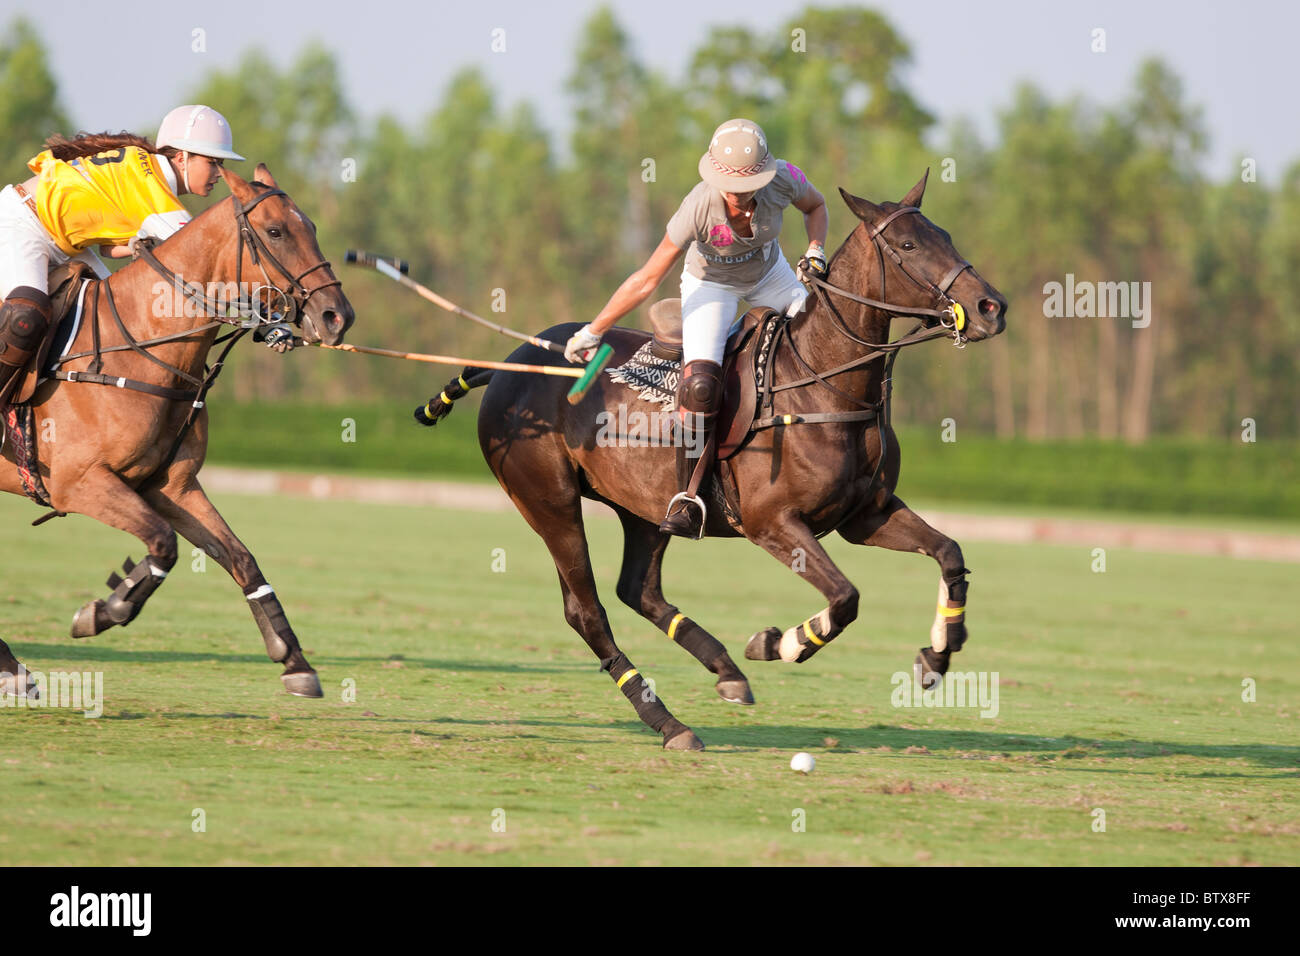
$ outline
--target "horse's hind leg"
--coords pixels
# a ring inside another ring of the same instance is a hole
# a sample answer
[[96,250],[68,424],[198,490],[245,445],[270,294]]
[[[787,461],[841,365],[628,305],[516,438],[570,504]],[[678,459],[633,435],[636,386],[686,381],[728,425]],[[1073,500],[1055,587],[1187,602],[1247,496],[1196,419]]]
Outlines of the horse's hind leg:
[[914,662],[917,680],[923,687],[930,688],[947,672],[952,653],[960,650],[966,641],[965,606],[968,587],[967,570],[959,544],[926,523],[894,495],[883,510],[861,514],[837,530],[850,542],[875,546],[891,550],[926,554],[935,559],[941,570],[937,608],[930,634],[930,647],[922,647]]
[[150,495],[158,510],[172,521],[177,531],[216,560],[234,579],[243,591],[262,636],[270,659],[285,666],[281,677],[287,691],[297,696],[322,697],[323,693],[317,674],[307,661],[278,599],[249,551],[233,532],[209,500],[195,477],[191,474],[180,477],[164,488]]
[[79,513],[136,536],[145,544],[149,552],[139,563],[133,563],[128,556],[121,573],[113,572],[106,583],[111,590],[107,598],[94,600],[80,608],[74,618],[71,633],[73,637],[89,637],[114,626],[127,624],[137,616],[150,596],[160,585],[177,560],[176,536],[171,526],[115,474],[105,470],[89,471],[71,488],[64,487],[52,493],[54,506],[65,511]]
[[511,495],[522,516],[544,540],[555,562],[561,585],[566,620],[583,638],[645,724],[662,735],[664,749],[675,750],[703,750],[704,745],[691,729],[673,717],[651,686],[614,642],[605,611],[599,600],[591,567],[577,489],[563,487],[563,479],[548,482],[545,475],[533,474],[529,479],[541,492],[527,500]]
[[661,562],[672,537],[660,533],[657,526],[623,509],[617,508],[625,534],[623,562],[617,589],[619,598],[691,654],[718,677],[716,689],[720,697],[730,702],[751,705],[755,702],[747,679],[730,657],[724,646],[713,636],[666,601],[661,588]]

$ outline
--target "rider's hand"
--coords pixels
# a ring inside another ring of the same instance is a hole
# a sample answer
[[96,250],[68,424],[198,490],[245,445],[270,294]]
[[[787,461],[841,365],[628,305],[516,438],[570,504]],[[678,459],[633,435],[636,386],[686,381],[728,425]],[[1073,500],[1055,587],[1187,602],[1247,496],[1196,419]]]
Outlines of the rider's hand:
[[797,275],[800,281],[808,281],[809,276],[822,279],[826,276],[828,268],[823,247],[812,243],[799,262],[797,268]]
[[565,358],[573,364],[582,364],[589,361],[601,340],[602,335],[593,331],[590,325],[586,325],[572,336],[568,341],[565,348]]
[[277,324],[268,327],[263,339],[264,345],[281,354],[290,350],[294,347],[294,339],[292,326],[285,324]]

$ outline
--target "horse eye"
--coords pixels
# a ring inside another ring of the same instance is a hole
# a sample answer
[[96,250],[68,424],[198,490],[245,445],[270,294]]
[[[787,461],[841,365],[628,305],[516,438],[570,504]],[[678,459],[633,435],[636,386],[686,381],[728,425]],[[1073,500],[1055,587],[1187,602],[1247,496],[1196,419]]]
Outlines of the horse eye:
[[911,251],[916,248],[915,243],[909,240],[903,242],[902,247],[903,251]]
[[269,227],[267,233],[270,238],[277,239],[282,238],[282,233],[280,229],[275,227]]

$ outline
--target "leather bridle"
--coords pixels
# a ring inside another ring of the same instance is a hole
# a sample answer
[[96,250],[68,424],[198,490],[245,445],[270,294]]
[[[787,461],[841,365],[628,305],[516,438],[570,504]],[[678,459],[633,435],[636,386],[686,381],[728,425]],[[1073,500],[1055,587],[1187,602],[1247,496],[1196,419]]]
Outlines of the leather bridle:
[[[971,267],[969,262],[961,260],[954,264],[937,283],[915,275],[904,266],[903,257],[888,242],[884,235],[885,228],[903,215],[921,213],[916,206],[905,206],[893,211],[879,222],[866,228],[867,236],[875,248],[880,266],[882,300],[855,294],[806,272],[808,281],[833,318],[840,332],[856,343],[875,349],[893,349],[938,337],[949,331],[956,347],[964,349],[966,320],[965,309],[949,295],[948,291],[960,274]],[[827,292],[892,314],[920,317],[924,320],[937,320],[941,333],[933,326],[929,327],[931,331],[914,339],[910,335],[893,343],[870,343],[850,331]],[[887,254],[904,275],[917,286],[934,295],[942,307],[936,309],[900,305],[886,300],[886,269],[884,259]]]
[[[248,217],[249,212],[266,199],[287,194],[276,188],[267,188],[245,206],[234,194],[231,198],[237,225],[236,286],[241,299],[235,308],[238,319],[222,313],[229,310],[229,305],[212,299],[186,286],[179,276],[160,262],[146,243],[138,245],[139,256],[189,300],[202,306],[204,314],[218,323],[236,325],[246,328],[268,323],[299,322],[311,296],[328,288],[343,285],[337,278],[308,290],[301,282],[305,277],[323,268],[329,269],[332,265],[324,258],[295,277],[270,251],[261,235],[251,224]],[[242,271],[246,245],[254,263],[261,272],[265,283],[251,302],[245,300]],[[285,292],[272,282],[263,260],[288,281],[289,293]],[[261,302],[260,294],[264,289],[270,293],[270,300],[283,307],[277,309]]]

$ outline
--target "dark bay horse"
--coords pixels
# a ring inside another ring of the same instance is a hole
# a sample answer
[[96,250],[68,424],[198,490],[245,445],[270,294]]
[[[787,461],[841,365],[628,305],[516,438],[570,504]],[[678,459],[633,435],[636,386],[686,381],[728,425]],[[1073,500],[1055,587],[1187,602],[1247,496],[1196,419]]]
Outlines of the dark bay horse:
[[[87,516],[140,538],[149,553],[109,578],[110,595],[82,606],[73,621],[72,636],[84,638],[132,621],[178,560],[177,531],[217,561],[242,588],[272,660],[285,665],[281,680],[292,694],[319,697],[323,693],[279,602],[253,558],[208,499],[196,476],[207,453],[207,408],[191,418],[205,375],[205,360],[219,333],[241,323],[222,312],[227,304],[245,318],[253,309],[243,286],[258,287],[253,296],[273,300],[285,321],[299,321],[306,342],[340,343],[355,313],[317,243],[314,225],[279,187],[263,164],[252,184],[223,169],[232,197],[209,208],[161,245],[86,292],[86,308],[68,355],[82,355],[61,366],[68,378],[45,382],[30,397],[35,433],[36,473],[54,510]],[[0,692],[34,693],[31,681],[19,681],[20,664],[0,639]],[[15,435],[8,436],[0,465],[0,490],[24,495],[24,483],[15,464]],[[6,544],[7,588],[24,586],[20,547]],[[231,293],[213,300],[213,288]]]
[[[870,406],[881,412],[885,361],[864,359],[887,339],[895,314],[950,316],[952,328],[940,318],[933,334],[976,342],[1003,331],[1006,300],[957,254],[948,235],[919,213],[925,177],[898,203],[876,205],[840,191],[860,222],[831,260],[826,286],[802,315],[791,321],[771,367],[774,395],[776,426],[755,431],[728,462],[738,499],[738,522],[710,506],[705,533],[746,537],[817,588],[829,603],[824,610],[786,631],[769,627],[750,638],[746,658],[804,662],[857,618],[859,593],[827,556],[818,539],[833,530],[850,542],[930,555],[940,567],[939,601],[929,643],[917,657],[916,668],[929,683],[948,670],[950,655],[965,643],[966,568],[959,545],[924,522],[895,495],[901,459],[888,421],[860,414]],[[466,369],[461,380],[429,404],[450,411],[450,400],[488,381],[479,416],[479,439],[487,462],[527,522],[544,540],[557,565],[568,623],[581,635],[646,724],[660,733],[667,749],[703,749],[699,737],[674,717],[616,645],[594,582],[579,501],[584,497],[609,504],[624,524],[625,546],[617,593],[620,599],[689,651],[717,677],[716,691],[730,702],[753,703],[748,682],[720,642],[664,599],[660,565],[671,538],[657,530],[666,504],[678,488],[672,447],[601,447],[597,413],[608,423],[620,404],[637,404],[637,394],[604,376],[576,408],[566,404],[565,386],[548,376]],[[621,365],[647,340],[647,333],[615,329],[605,336]],[[511,355],[511,362],[556,362],[552,353],[527,345]],[[563,343],[578,326],[569,323],[541,333],[544,338]],[[753,336],[738,359],[746,369],[759,338]]]

